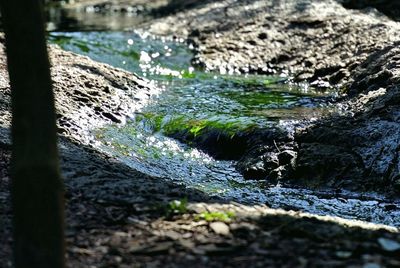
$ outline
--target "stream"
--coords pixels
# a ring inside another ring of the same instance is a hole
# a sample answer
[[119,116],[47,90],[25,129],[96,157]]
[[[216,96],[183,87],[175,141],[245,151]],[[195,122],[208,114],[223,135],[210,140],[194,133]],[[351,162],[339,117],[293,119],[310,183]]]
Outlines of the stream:
[[146,107],[131,116],[126,125],[112,125],[99,129],[94,129],[93,134],[98,142],[98,149],[114,157],[133,168],[155,177],[166,177],[177,183],[200,190],[208,194],[247,204],[263,203],[275,208],[291,209],[321,215],[331,215],[400,227],[400,202],[387,202],[384,197],[374,194],[362,194],[345,191],[335,194],[329,191],[317,191],[271,184],[266,181],[246,180],[235,170],[235,160],[218,160],[195,146],[189,141],[183,142],[173,138],[183,131],[195,137],[202,136],[207,128],[232,137],[246,131],[267,128],[272,126],[292,130],[306,120],[314,120],[332,113],[342,112],[331,104],[338,95],[336,89],[321,90],[306,84],[294,84],[287,75],[270,76],[243,74],[233,68],[210,71],[194,67],[191,63],[193,48],[182,39],[158,38],[142,32],[52,32],[49,37],[50,42],[70,51],[88,56],[94,60],[107,63],[134,73],[149,80],[162,90],[158,95],[152,96]]

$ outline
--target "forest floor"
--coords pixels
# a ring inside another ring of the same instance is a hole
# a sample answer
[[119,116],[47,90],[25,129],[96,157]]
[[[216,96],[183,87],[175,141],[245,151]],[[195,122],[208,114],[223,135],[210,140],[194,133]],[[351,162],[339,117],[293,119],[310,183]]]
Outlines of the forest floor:
[[[125,118],[145,104],[150,95],[158,90],[135,75],[50,46],[52,61],[57,63],[52,70],[57,103],[62,172],[66,187],[66,220],[67,258],[69,267],[226,267],[400,267],[400,234],[397,228],[335,217],[313,215],[291,210],[272,209],[263,204],[252,206],[222,200],[172,182],[166,178],[154,178],[136,171],[94,149],[90,127],[113,123],[123,123]],[[282,146],[297,143],[292,149],[299,155],[298,162],[302,168],[297,175],[311,174],[329,177],[335,187],[343,185],[342,177],[356,176],[352,183],[361,187],[367,179],[371,186],[398,197],[399,171],[399,90],[397,86],[400,75],[397,43],[400,39],[398,32],[400,26],[379,14],[342,9],[335,1],[317,1],[323,4],[313,4],[309,1],[270,1],[274,6],[265,5],[265,1],[232,1],[190,6],[188,10],[161,18],[152,27],[153,33],[163,34],[167,31],[190,38],[199,49],[197,56],[198,63],[213,68],[223,62],[242,68],[254,66],[253,71],[267,72],[287,68],[290,72],[298,73],[297,80],[307,79],[320,85],[328,82],[348,88],[351,99],[344,99],[353,117],[341,117],[317,123],[291,141],[282,140]],[[0,267],[11,267],[11,211],[9,190],[10,182],[8,170],[10,155],[8,135],[10,123],[10,94],[3,51],[0,57],[0,140]],[[332,159],[343,159],[331,166]],[[224,38],[216,38],[216,33],[221,33]],[[388,205],[387,210],[398,209]]]
[[[396,228],[357,221],[325,216],[319,216],[293,211],[271,209],[264,205],[248,206],[236,203],[209,199],[201,193],[188,191],[180,186],[149,178],[129,168],[117,166],[94,153],[82,153],[79,146],[69,146],[78,151],[64,152],[63,157],[64,174],[68,174],[65,162],[70,156],[79,154],[83,157],[78,160],[86,165],[75,164],[73,171],[81,174],[81,178],[67,178],[66,183],[66,219],[67,259],[69,267],[181,267],[189,265],[193,267],[370,267],[399,267],[400,234]],[[10,152],[6,145],[0,149],[0,206],[1,220],[0,239],[2,246],[0,253],[0,267],[11,267],[11,208],[9,200],[9,178],[8,169]],[[106,181],[98,178],[94,181],[83,178],[88,164],[90,170],[96,169],[98,174],[115,175]],[[189,201],[186,205],[183,197],[189,197]],[[80,180],[76,184],[72,180]]]

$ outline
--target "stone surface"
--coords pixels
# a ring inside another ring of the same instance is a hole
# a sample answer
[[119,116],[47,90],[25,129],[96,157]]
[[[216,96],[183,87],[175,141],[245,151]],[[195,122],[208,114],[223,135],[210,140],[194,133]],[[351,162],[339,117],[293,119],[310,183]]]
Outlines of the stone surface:
[[222,222],[213,222],[208,226],[217,234],[218,234],[226,236],[230,234],[230,229],[228,225],[226,223]]
[[400,249],[400,243],[396,241],[389,239],[384,238],[380,238],[379,237],[378,242],[383,249],[387,251],[399,251]]
[[161,19],[156,23],[152,22],[149,26],[152,32],[158,34],[178,34],[189,37],[198,49],[197,58],[193,61],[210,69],[221,70],[237,69],[262,73],[272,73],[289,72],[298,80],[306,79],[325,86],[326,82],[336,84],[345,82],[353,69],[368,57],[370,53],[399,39],[399,25],[376,12],[352,10],[345,9],[337,2],[332,0],[316,1],[305,0],[297,1],[292,0],[276,1],[246,0],[247,1],[228,0],[211,3]]

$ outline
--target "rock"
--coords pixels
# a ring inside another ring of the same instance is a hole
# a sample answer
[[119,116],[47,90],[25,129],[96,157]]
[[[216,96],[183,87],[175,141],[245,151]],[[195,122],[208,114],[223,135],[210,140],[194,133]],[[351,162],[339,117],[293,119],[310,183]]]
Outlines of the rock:
[[362,173],[362,165],[356,157],[349,153],[347,149],[343,147],[316,143],[302,143],[299,149],[299,151],[296,169],[294,172],[294,177],[298,180],[302,180],[306,184],[309,177],[314,179],[308,183],[315,185],[325,185],[332,182],[335,183],[336,179],[341,184],[343,174],[348,168],[355,170],[358,166],[358,170],[354,171],[354,175],[352,179],[356,176],[357,171]]
[[338,257],[342,259],[346,259],[352,256],[352,252],[348,251],[338,251],[334,254]]
[[400,250],[400,243],[396,241],[390,239],[384,238],[379,238],[378,241],[383,250],[392,252]]
[[[344,8],[338,1],[326,0],[317,2],[309,0],[287,0],[275,2],[260,0],[253,0],[241,1],[230,0],[206,4],[157,20],[150,25],[150,30],[159,34],[181,34],[196,33],[189,36],[192,41],[200,48],[194,62],[211,69],[217,70],[228,65],[243,71],[249,70],[254,72],[275,74],[287,70],[296,77],[309,80],[316,81],[322,85],[330,81],[337,83],[342,83],[347,80],[350,74],[348,70],[366,59],[370,53],[380,47],[400,38],[399,25],[393,23],[388,19],[373,12],[363,12]],[[161,33],[158,25],[167,23],[170,27]],[[220,38],[213,38],[217,32]]]
[[174,243],[172,242],[166,241],[168,242],[157,242],[152,245],[143,245],[131,246],[129,250],[130,253],[135,254],[140,254],[155,255],[162,254],[167,252],[173,247]]
[[208,226],[217,234],[218,234],[226,236],[230,234],[230,230],[229,226],[225,223],[221,222],[213,222]]
[[164,235],[172,240],[177,240],[181,238],[182,236],[181,234],[175,231],[171,230],[167,231],[166,231]]
[[367,263],[362,266],[364,268],[381,268],[382,266],[376,263]]
[[279,165],[283,165],[292,164],[292,165],[295,163],[293,163],[297,156],[297,153],[294,151],[290,150],[287,150],[280,152],[278,156],[279,161]]

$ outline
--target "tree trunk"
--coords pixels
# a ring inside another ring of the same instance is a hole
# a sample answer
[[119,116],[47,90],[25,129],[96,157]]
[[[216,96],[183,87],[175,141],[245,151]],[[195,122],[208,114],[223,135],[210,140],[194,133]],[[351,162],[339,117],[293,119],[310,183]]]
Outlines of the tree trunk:
[[13,216],[14,264],[17,268],[25,267],[34,268],[53,268],[64,267],[65,252],[64,247],[63,202],[63,186],[60,176],[56,132],[54,100],[50,72],[50,67],[46,45],[43,17],[40,0],[0,0],[0,5],[6,37],[6,49],[12,96],[12,161],[11,165],[12,183],[11,192],[12,196]]

